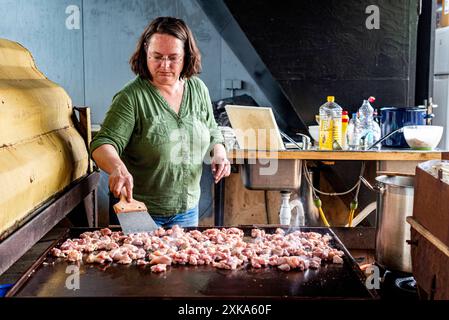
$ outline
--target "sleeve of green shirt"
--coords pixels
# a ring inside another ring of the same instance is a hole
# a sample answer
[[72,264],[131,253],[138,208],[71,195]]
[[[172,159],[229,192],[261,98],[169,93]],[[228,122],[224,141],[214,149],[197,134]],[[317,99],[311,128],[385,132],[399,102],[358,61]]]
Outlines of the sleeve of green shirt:
[[207,114],[206,119],[207,125],[210,131],[210,137],[211,135],[209,149],[212,149],[213,146],[217,144],[224,144],[224,139],[216,123],[212,107],[212,104],[208,89],[205,84],[201,82],[203,87],[204,97],[207,107]]
[[121,91],[114,96],[112,103],[99,132],[94,137],[90,145],[90,152],[92,152],[101,145],[108,144],[112,145],[117,151],[120,156],[128,143],[134,128],[135,122],[135,108],[131,98],[125,93]]

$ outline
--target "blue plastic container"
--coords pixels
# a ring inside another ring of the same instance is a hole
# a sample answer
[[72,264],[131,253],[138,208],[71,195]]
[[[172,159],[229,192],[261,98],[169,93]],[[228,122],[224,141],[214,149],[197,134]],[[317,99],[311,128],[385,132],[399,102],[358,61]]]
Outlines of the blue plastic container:
[[14,285],[11,284],[4,284],[0,285],[0,297],[4,297],[7,293],[9,289]]
[[[398,108],[400,107],[384,107],[380,109],[381,121],[381,135],[384,136],[390,133],[395,130],[408,125],[425,125],[427,116],[426,112],[426,108],[416,107]],[[382,145],[388,147],[403,148],[407,148],[409,147],[405,140],[403,133],[396,133],[384,141],[383,140]]]

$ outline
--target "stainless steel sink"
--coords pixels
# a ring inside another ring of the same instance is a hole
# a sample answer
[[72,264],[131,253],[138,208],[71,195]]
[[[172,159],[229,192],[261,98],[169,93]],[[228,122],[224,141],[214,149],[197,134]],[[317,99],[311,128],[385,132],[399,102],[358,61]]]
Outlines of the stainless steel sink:
[[[243,164],[240,165],[241,169],[241,178],[246,188],[253,190],[264,190],[287,191],[298,191],[301,185],[302,165],[301,160],[297,159],[245,159]],[[295,134],[302,137],[301,146],[280,130],[281,135],[289,141],[298,146],[302,150],[306,150],[310,149],[311,145],[310,137],[300,133]]]
[[246,188],[253,190],[264,190],[291,191],[298,190],[301,185],[301,177],[302,169],[301,160],[287,159],[245,159],[244,163],[240,165],[241,178]]

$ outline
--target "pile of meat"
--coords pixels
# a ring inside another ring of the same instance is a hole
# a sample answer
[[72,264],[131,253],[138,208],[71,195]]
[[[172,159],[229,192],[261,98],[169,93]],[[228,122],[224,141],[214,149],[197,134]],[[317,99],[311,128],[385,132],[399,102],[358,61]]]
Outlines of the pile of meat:
[[68,239],[58,248],[53,248],[51,253],[56,257],[62,257],[71,262],[82,261],[85,253],[84,263],[96,263],[103,264],[115,262],[121,264],[131,264],[134,260],[137,265],[151,265],[151,272],[165,272],[167,266],[178,264],[201,265],[211,265],[217,268],[234,270],[249,265],[255,268],[276,267],[284,271],[294,269],[305,270],[309,268],[318,269],[323,261],[339,264],[343,263],[343,252],[329,246],[329,242],[332,237],[312,232],[295,231],[287,234],[281,229],[276,229],[275,234],[266,234],[264,230],[258,229],[252,229],[250,241],[244,241],[244,231],[237,228],[207,229],[202,232],[195,230],[186,232],[177,225],[167,230],[161,228],[150,233],[140,233],[125,235],[121,232],[113,232],[107,228],[92,232],[85,232],[77,239]]

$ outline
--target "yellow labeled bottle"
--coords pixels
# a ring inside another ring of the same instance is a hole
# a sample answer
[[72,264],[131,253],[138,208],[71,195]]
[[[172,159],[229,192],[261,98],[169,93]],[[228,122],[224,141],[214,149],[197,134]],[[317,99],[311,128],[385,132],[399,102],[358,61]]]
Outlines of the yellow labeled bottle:
[[319,143],[319,150],[333,150],[342,149],[342,109],[335,101],[335,96],[327,96],[327,102],[321,106],[319,110],[320,120]]

